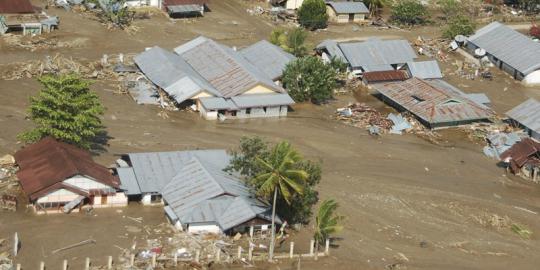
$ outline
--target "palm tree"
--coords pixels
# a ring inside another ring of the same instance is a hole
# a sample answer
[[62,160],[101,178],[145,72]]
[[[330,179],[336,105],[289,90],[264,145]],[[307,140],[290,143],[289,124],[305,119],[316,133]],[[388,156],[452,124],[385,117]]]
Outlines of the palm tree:
[[335,200],[331,199],[327,199],[321,203],[316,218],[314,238],[315,240],[315,258],[317,258],[319,246],[319,242],[320,243],[328,239],[329,235],[339,232],[343,228],[339,224],[344,218],[344,216],[338,215],[334,212],[338,209],[338,204]]
[[272,215],[271,236],[271,240],[269,250],[269,261],[272,261],[273,257],[275,241],[275,223],[276,201],[279,192],[289,205],[291,200],[295,193],[303,194],[304,184],[309,175],[303,170],[295,169],[295,165],[302,159],[299,153],[291,147],[288,142],[283,141],[276,145],[272,150],[267,160],[256,158],[264,171],[253,179],[254,185],[257,189],[257,194],[261,196],[268,197],[273,193]]

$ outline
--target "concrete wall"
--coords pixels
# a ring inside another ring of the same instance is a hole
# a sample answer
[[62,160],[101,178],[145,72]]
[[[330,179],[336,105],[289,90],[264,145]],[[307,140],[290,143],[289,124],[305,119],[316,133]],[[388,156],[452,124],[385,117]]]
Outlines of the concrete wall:
[[200,106],[199,112],[200,116],[207,120],[217,120],[218,116],[218,112],[214,110],[207,110],[202,106]]
[[220,230],[219,226],[210,224],[189,224],[188,226],[188,230],[186,230],[190,233],[195,233],[206,232],[219,234],[222,233],[221,228]]
[[[142,196],[141,203],[144,205],[162,205],[163,203],[163,202],[162,198],[153,202],[151,199],[153,195],[151,194],[145,194]],[[154,196],[159,196],[161,195],[154,194]]]
[[[326,9],[329,19],[331,22],[340,23],[346,23],[351,22],[349,13],[343,14],[337,14],[333,8],[329,5],[328,4]],[[355,13],[352,18],[352,22],[361,22],[365,20],[366,18],[366,14],[356,13]]]
[[45,196],[40,197],[37,201],[39,203],[45,203],[64,202],[68,202],[73,200],[79,196],[79,195],[75,193],[65,189],[59,189],[50,193]]
[[[113,195],[101,196],[95,196],[94,198],[94,202],[93,207],[97,208],[116,207],[120,207],[127,206],[128,204],[128,200],[127,196],[123,193],[117,193]],[[102,197],[106,197],[106,203],[102,205]]]
[[288,9],[293,9],[291,10],[297,9],[302,5],[303,1],[304,0],[288,0],[286,3],[285,8]]
[[533,72],[524,77],[523,82],[524,84],[529,85],[540,85],[540,70],[537,70]]

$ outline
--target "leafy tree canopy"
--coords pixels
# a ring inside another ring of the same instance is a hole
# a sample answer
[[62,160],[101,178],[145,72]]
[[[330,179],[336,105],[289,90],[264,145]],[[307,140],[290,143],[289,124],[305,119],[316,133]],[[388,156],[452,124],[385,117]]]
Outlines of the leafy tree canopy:
[[452,39],[456,36],[459,35],[463,35],[467,36],[473,34],[475,31],[476,26],[474,22],[467,17],[463,16],[460,15],[451,19],[443,31],[443,37],[448,39]]
[[393,7],[391,15],[391,20],[399,24],[408,25],[421,25],[426,23],[428,19],[428,14],[427,10],[419,1],[415,0],[405,0],[397,2]]
[[322,103],[332,98],[333,91],[336,86],[337,72],[335,68],[330,65],[324,64],[318,57],[310,56],[297,59],[289,63],[286,67],[283,76],[282,81],[290,96],[297,102],[311,101],[316,104]]
[[299,24],[305,28],[311,30],[322,29],[326,27],[328,20],[328,16],[326,12],[326,4],[324,0],[304,0],[301,6],[297,12]]
[[301,28],[295,28],[291,30],[287,31],[283,29],[279,28],[272,31],[270,37],[270,42],[282,48],[286,51],[298,57],[301,57],[307,54],[307,48],[305,43],[308,33]]

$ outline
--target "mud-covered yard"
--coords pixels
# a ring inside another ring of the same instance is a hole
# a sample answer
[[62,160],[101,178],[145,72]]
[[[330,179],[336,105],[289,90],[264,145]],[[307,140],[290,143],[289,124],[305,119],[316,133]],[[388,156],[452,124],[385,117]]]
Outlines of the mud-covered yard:
[[[340,204],[340,213],[347,217],[338,248],[332,249],[330,258],[325,258],[316,263],[302,262],[303,269],[460,269],[535,269],[540,262],[540,215],[540,187],[508,174],[480,152],[482,145],[470,142],[461,131],[443,131],[444,144],[436,145],[413,135],[388,135],[378,138],[370,137],[365,130],[344,125],[332,119],[335,109],[357,100],[387,110],[386,106],[370,96],[346,94],[326,105],[297,104],[287,119],[264,119],[218,123],[199,119],[198,114],[181,111],[168,113],[169,119],[162,118],[157,107],[136,105],[129,96],[117,94],[110,82],[96,81],[93,86],[106,108],[104,123],[110,136],[108,151],[96,158],[102,165],[112,164],[119,154],[128,152],[178,150],[202,148],[235,148],[243,135],[259,135],[272,141],[289,140],[308,158],[323,161],[323,179],[319,187],[321,198],[335,198]],[[271,22],[244,12],[249,1],[234,0],[230,1],[212,1],[212,11],[200,19],[172,21],[160,15],[135,23],[140,29],[132,35],[118,30],[108,30],[96,21],[58,9],[50,9],[49,13],[61,15],[61,30],[51,34],[60,41],[85,40],[76,47],[30,51],[1,43],[0,64],[37,59],[57,53],[70,57],[97,60],[104,54],[137,53],[150,46],[159,45],[169,49],[198,35],[205,35],[231,46],[243,46],[268,37],[273,26]],[[119,255],[119,247],[128,248],[137,232],[125,237],[127,226],[134,222],[122,216],[144,217],[144,225],[153,226],[163,223],[165,219],[159,208],[143,208],[133,205],[119,213],[114,209],[96,209],[94,217],[83,214],[36,216],[24,212],[0,213],[0,238],[10,237],[17,230],[24,244],[16,260],[26,269],[37,268],[39,261],[46,261],[49,270],[60,268],[62,259],[74,260],[76,265],[82,265],[85,257],[96,258],[97,262],[105,263],[107,255]],[[22,146],[16,139],[17,134],[31,127],[31,122],[25,119],[29,98],[39,90],[39,85],[34,78],[0,82],[0,154],[12,153]],[[530,97],[540,98],[540,89],[523,87],[501,72],[494,70],[494,81],[467,80],[449,75],[447,80],[467,92],[486,92],[491,99],[495,110],[500,114]],[[312,44],[327,38],[402,37],[412,41],[418,36],[435,37],[439,33],[433,26],[418,30],[381,30],[370,27],[355,28],[346,26],[332,26],[309,37]],[[84,246],[59,255],[51,255],[46,252],[91,237],[97,240],[97,245]],[[531,239],[523,239],[509,228],[517,223],[533,232]],[[309,227],[294,237],[300,248],[306,250]],[[441,65],[445,73],[453,72],[455,68],[450,61]],[[279,269],[297,269],[289,262],[284,262]],[[277,266],[260,265],[260,269],[273,268]]]

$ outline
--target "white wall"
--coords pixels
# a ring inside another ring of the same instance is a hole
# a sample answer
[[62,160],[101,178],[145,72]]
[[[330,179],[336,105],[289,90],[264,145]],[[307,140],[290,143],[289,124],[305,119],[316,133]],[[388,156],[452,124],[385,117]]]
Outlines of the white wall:
[[217,234],[222,233],[220,228],[216,225],[212,225],[204,224],[206,225],[189,224],[188,227],[188,232],[191,233],[199,233],[204,232],[215,233]]
[[77,175],[63,181],[63,183],[71,185],[83,190],[87,191],[91,189],[105,189],[112,188],[112,187],[96,181],[88,177]]
[[151,199],[152,195],[150,194],[144,194],[141,201],[143,205],[154,205],[163,204],[163,199],[161,199],[157,202],[152,202]]
[[527,85],[540,85],[540,70],[537,70],[529,74],[523,79],[523,83]]
[[65,189],[58,189],[60,190],[53,191],[48,194],[45,196],[40,197],[37,201],[38,203],[57,202],[68,202],[73,200],[79,196],[79,195],[75,193]]
[[97,208],[112,207],[118,207],[127,206],[128,202],[128,200],[127,196],[123,193],[117,193],[115,194],[106,196],[106,204],[101,204],[102,196],[95,196],[94,198],[94,202],[93,207]]
[[285,7],[287,9],[297,9],[302,5],[303,1],[304,0],[288,0]]

